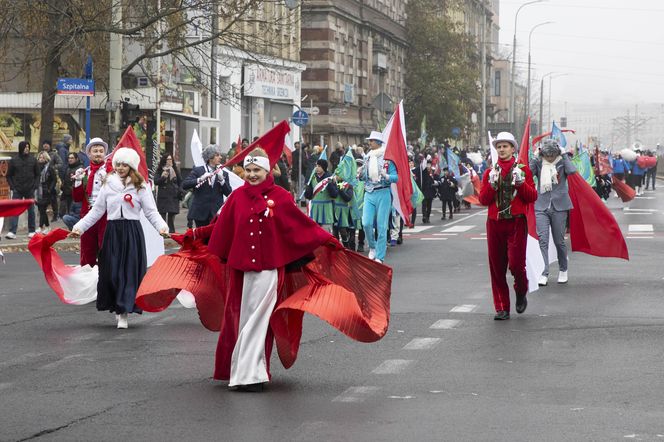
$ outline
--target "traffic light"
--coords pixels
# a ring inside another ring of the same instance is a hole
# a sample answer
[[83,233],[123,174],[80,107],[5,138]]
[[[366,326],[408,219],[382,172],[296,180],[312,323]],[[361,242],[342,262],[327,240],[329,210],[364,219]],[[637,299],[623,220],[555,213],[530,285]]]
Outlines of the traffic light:
[[121,102],[121,119],[122,129],[127,127],[139,118],[140,106],[137,104],[133,104],[126,100]]

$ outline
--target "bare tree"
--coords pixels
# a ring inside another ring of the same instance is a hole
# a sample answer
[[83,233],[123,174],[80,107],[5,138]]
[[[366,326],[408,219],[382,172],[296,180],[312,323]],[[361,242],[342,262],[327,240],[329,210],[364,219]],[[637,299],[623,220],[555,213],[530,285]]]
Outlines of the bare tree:
[[[52,137],[57,77],[62,76],[80,76],[87,54],[92,55],[95,61],[95,79],[98,90],[108,90],[109,39],[111,34],[120,34],[133,44],[139,45],[141,49],[123,63],[123,75],[139,70],[151,78],[158,68],[153,65],[155,59],[167,57],[189,71],[195,87],[205,89],[219,100],[233,100],[226,87],[217,88],[212,78],[215,66],[211,61],[211,48],[215,45],[262,62],[265,56],[283,56],[291,42],[294,30],[299,28],[299,11],[287,11],[282,8],[283,0],[147,0],[138,2],[127,0],[54,0],[32,1],[0,0],[0,60],[0,87],[10,82],[25,90],[42,90],[40,142]],[[112,22],[112,10],[119,2],[124,10],[122,23]]]

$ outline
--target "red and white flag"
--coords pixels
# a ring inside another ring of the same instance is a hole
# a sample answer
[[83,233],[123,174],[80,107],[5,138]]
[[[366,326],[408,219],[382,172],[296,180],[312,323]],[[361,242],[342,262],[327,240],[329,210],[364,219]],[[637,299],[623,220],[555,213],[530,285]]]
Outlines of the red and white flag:
[[383,139],[386,143],[386,148],[384,158],[393,162],[396,167],[399,179],[397,183],[390,184],[393,198],[393,205],[407,226],[412,227],[411,216],[413,209],[411,198],[413,193],[412,183],[407,150],[405,123],[405,116],[403,108],[403,101],[401,101],[395,111],[388,123],[383,133]]

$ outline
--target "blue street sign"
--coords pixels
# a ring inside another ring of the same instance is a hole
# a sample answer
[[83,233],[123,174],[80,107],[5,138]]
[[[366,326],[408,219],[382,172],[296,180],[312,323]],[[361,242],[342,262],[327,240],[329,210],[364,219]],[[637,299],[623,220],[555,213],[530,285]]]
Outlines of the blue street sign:
[[459,138],[459,137],[461,134],[461,129],[459,127],[455,127],[453,128],[452,129],[452,136],[455,138]]
[[93,96],[95,93],[95,87],[94,80],[90,79],[70,78],[59,78],[57,82],[57,94],[72,95]]
[[309,115],[304,111],[300,110],[293,112],[292,118],[292,122],[296,125],[300,127],[302,127],[306,126],[309,120]]

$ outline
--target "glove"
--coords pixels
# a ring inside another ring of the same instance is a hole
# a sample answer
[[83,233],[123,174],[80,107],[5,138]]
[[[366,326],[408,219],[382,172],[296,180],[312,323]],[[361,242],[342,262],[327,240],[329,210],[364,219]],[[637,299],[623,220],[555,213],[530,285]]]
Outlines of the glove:
[[80,186],[85,175],[85,169],[81,168],[80,168],[75,171],[75,172],[72,178],[73,178],[74,182],[74,187],[76,187]]
[[381,176],[386,179],[388,178],[388,174],[386,169],[382,169],[381,172]]
[[202,175],[202,176],[197,179],[198,183],[201,183],[210,178],[214,175],[213,174],[212,172],[208,172]]
[[513,183],[517,187],[521,185],[525,180],[525,173],[519,168],[515,167],[512,173]]
[[496,168],[492,168],[489,174],[489,184],[490,184],[492,188],[497,189],[499,177],[500,177],[500,173],[498,169]]

